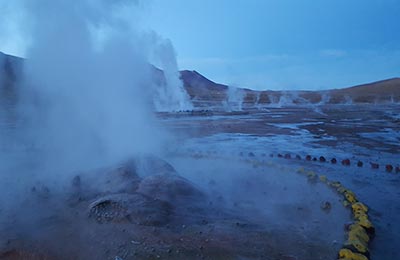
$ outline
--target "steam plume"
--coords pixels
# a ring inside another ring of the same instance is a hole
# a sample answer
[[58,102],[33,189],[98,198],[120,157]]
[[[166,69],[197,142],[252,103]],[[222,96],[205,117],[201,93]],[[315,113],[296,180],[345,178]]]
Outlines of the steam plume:
[[[20,101],[18,107],[22,119],[19,127],[20,131],[18,141],[32,148],[36,156],[40,158],[47,170],[62,169],[66,171],[84,168],[115,161],[140,153],[156,153],[162,144],[164,133],[157,125],[153,117],[154,105],[160,110],[180,110],[192,107],[179,79],[174,50],[171,43],[162,39],[157,34],[144,32],[139,25],[139,13],[142,2],[122,0],[113,1],[103,0],[99,1],[89,0],[76,1],[54,0],[39,0],[35,1],[19,0],[13,7],[14,12],[24,11],[26,17],[21,21],[28,21],[30,30],[26,37],[31,42],[26,51],[26,60]],[[154,83],[154,70],[149,61],[154,58],[159,60],[165,72],[165,84],[160,86]]]

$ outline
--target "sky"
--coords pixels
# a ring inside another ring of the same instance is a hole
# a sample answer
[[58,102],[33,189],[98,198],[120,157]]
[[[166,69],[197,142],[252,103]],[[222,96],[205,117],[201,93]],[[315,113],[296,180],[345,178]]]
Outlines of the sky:
[[204,0],[200,1],[184,0],[153,0],[148,19],[150,27],[165,37],[170,38],[175,47],[178,57],[178,63],[181,69],[195,70],[215,81],[231,85],[256,89],[319,89],[338,88],[400,76],[400,1],[396,0]]
[[[176,52],[179,68],[197,71],[214,81],[234,86],[256,89],[325,89],[345,87],[400,76],[400,1],[396,0],[200,0],[144,0],[141,22],[145,28],[150,28],[162,36],[171,40]],[[3,19],[1,26],[8,28],[7,38],[0,35],[0,51],[16,55],[23,56],[23,47],[28,40],[21,34],[13,34],[9,32],[22,31],[26,28],[19,23],[23,14],[15,13],[12,19]],[[0,0],[5,3],[11,0]],[[6,13],[7,9],[0,10]]]

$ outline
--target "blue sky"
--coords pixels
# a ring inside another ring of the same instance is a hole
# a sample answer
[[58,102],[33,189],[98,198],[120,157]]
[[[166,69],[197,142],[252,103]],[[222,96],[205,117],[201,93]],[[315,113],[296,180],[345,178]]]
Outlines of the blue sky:
[[150,26],[163,36],[171,39],[178,55],[178,63],[181,69],[196,70],[213,80],[228,84],[258,89],[317,89],[336,88],[400,76],[400,1],[394,0],[204,0],[200,1],[182,0],[153,0],[147,20]]
[[[141,19],[145,28],[152,28],[162,36],[171,40],[176,49],[178,62],[180,69],[196,70],[214,81],[231,85],[256,89],[319,89],[338,88],[400,76],[400,0],[196,0],[143,0],[143,11]],[[0,51],[22,56],[27,41],[24,32],[26,28],[21,12],[14,12],[11,20],[5,17],[13,11],[2,8],[0,15]],[[1,4],[24,2],[16,1],[0,0]]]

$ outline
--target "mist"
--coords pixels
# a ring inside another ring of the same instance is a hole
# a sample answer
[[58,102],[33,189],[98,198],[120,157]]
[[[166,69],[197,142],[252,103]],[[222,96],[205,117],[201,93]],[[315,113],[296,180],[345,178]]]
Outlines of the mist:
[[[19,126],[24,143],[30,146],[45,159],[47,167],[64,169],[70,171],[79,168],[93,167],[99,161],[105,163],[123,159],[138,153],[152,153],[158,151],[163,141],[164,132],[155,123],[153,113],[154,109],[166,111],[183,109],[191,107],[180,81],[172,44],[152,32],[144,32],[132,17],[140,11],[141,5],[136,1],[93,1],[87,0],[78,2],[41,0],[41,1],[20,1],[14,8],[24,6],[32,32],[26,37],[33,39],[27,48],[25,65],[22,77],[20,99],[17,110],[22,119]],[[153,73],[149,59],[158,59],[165,72],[166,83],[158,87],[153,80]]]
[[[191,108],[191,104],[179,78],[175,52],[171,43],[152,31],[147,31],[140,26],[140,15],[143,3],[139,1],[66,1],[41,0],[37,1],[16,1],[12,3],[1,3],[0,9],[25,16],[18,21],[25,22],[16,27],[24,27],[25,31],[12,31],[16,35],[23,35],[27,40],[25,58],[22,70],[18,72],[17,81],[13,83],[13,97],[2,95],[0,125],[0,172],[2,179],[2,213],[19,208],[30,195],[30,188],[38,186],[61,191],[76,173],[109,165],[114,165],[134,157],[150,154],[160,156],[164,153],[164,147],[172,145],[172,134],[160,126],[155,117],[155,111],[173,111]],[[154,80],[154,62],[159,61],[159,67],[164,70],[165,80],[161,83]],[[13,39],[11,32],[2,25],[1,37]],[[6,83],[3,90],[9,87]]]
[[243,101],[245,94],[243,90],[236,87],[230,86],[229,87],[227,93],[227,100],[228,110],[231,111],[242,111],[243,107]]

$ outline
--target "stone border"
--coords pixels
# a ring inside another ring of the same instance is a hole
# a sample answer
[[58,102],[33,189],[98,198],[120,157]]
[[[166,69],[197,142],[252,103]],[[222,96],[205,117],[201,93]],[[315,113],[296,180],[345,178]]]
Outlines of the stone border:
[[[302,167],[297,170],[297,173],[304,175],[311,181],[314,181],[323,183],[343,197],[343,206],[351,210],[352,214],[353,222],[346,225],[346,230],[347,240],[338,253],[338,260],[369,260],[370,251],[369,250],[369,245],[375,235],[375,229],[368,215],[369,208],[362,202],[358,200],[355,193],[341,184],[341,182],[329,180],[325,175],[318,174],[313,171],[307,171]],[[265,166],[269,167],[276,166],[274,162],[261,161],[254,159],[239,159],[240,161],[251,164],[255,167]],[[210,155],[188,154],[195,158],[222,159],[230,159],[226,157],[215,155],[211,157]],[[292,157],[286,154],[285,156],[277,156],[280,158],[291,159]],[[250,152],[247,156],[251,158],[255,157],[254,153]],[[281,169],[285,170],[286,167],[280,165]],[[242,151],[239,155],[243,157],[244,155]],[[295,157],[299,160],[299,155]]]
[[[321,156],[317,157],[309,155],[307,155],[304,158],[305,161],[311,161],[323,163],[327,163],[329,162],[332,164],[338,164],[339,162],[344,166],[351,166],[351,160],[347,158],[345,159],[340,160],[335,158],[331,158],[329,161],[326,156]],[[303,158],[299,155],[292,155],[288,153],[284,154],[279,153],[277,154],[272,154],[268,155],[272,158],[274,157],[286,159],[291,159],[302,160]],[[400,173],[400,165],[398,164],[385,164],[384,167],[385,171],[389,173]],[[378,163],[373,162],[369,162],[371,169],[373,169],[377,170],[380,168],[380,164]],[[368,163],[361,161],[362,160],[357,160],[355,164],[356,166],[361,168],[362,167]],[[253,156],[250,153],[249,156]]]
[[327,185],[343,197],[343,206],[352,210],[353,222],[346,227],[347,231],[347,240],[339,252],[339,260],[369,260],[369,245],[375,234],[375,229],[372,223],[369,219],[368,212],[368,208],[365,204],[358,200],[354,192],[346,188],[339,182],[335,181],[331,181],[324,175],[319,175],[312,171],[307,171],[303,168],[300,168],[297,172],[305,175],[311,180],[318,181]]

